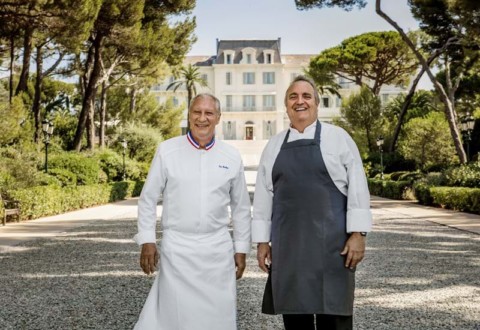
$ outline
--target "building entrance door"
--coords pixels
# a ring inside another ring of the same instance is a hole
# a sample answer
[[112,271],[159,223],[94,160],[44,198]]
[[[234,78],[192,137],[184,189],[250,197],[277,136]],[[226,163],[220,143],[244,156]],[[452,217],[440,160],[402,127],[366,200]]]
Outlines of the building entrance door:
[[254,132],[254,130],[252,126],[249,126],[245,127],[245,139],[248,140],[253,140]]

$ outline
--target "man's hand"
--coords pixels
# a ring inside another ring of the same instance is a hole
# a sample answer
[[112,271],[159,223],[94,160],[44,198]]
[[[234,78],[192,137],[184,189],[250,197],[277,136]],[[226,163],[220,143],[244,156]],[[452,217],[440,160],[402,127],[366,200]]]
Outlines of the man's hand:
[[246,254],[244,253],[235,253],[234,257],[236,269],[236,278],[237,280],[241,278],[246,267]]
[[263,270],[263,271],[268,273],[268,269],[267,265],[269,266],[271,263],[271,248],[269,244],[270,243],[258,243],[257,248],[257,258],[259,267]]
[[146,243],[142,245],[142,249],[140,259],[140,265],[144,273],[148,275],[154,273],[156,269],[158,262],[159,258],[159,254],[155,243]]
[[356,233],[352,233],[346,243],[341,255],[346,256],[345,261],[345,267],[353,269],[363,260],[365,251],[365,237],[359,233],[355,232]]

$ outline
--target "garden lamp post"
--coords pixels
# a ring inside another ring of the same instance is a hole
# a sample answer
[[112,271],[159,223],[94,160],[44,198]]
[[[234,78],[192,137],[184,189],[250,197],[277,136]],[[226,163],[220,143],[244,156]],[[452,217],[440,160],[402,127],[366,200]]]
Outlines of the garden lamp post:
[[376,141],[376,143],[379,149],[380,154],[381,176],[382,181],[384,179],[383,156],[383,149],[382,147],[384,143],[384,138],[381,136],[379,136]]
[[50,137],[53,133],[54,125],[49,121],[45,119],[45,120],[42,121],[42,130],[44,134],[45,153],[45,157],[44,172],[47,173],[48,171],[48,146],[50,142]]
[[465,143],[467,147],[467,161],[471,160],[470,159],[470,148],[471,134],[473,130],[475,122],[475,119],[467,112],[466,116],[463,117],[461,121],[461,130],[463,134]]
[[127,146],[127,142],[124,137],[121,141],[121,143],[123,150],[122,155],[123,153],[123,171],[122,180],[125,181],[126,177],[126,172],[125,159]]

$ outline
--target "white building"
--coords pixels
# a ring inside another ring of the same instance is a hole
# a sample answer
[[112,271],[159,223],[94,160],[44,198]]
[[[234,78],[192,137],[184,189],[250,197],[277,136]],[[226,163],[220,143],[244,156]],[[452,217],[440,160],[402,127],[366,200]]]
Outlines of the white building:
[[[281,55],[281,39],[273,40],[217,40],[217,54],[210,56],[190,56],[186,58],[185,63],[197,66],[209,87],[199,88],[196,92],[208,92],[213,94],[220,100],[222,108],[221,121],[217,128],[216,135],[220,139],[231,140],[232,144],[239,140],[267,140],[273,135],[287,127],[289,123],[284,104],[284,95],[289,83],[307,67],[311,58],[317,54],[291,55]],[[322,95],[319,112],[319,120],[328,122],[340,114],[341,99],[335,95]],[[175,92],[165,90],[169,83],[174,82],[174,77],[169,77],[161,84],[153,87],[152,92],[156,95],[158,102],[163,102],[168,98],[172,96],[175,104],[186,104],[186,89],[179,89]],[[340,94],[346,96],[359,89],[354,83],[339,79],[339,83],[341,87]],[[383,89],[380,95],[383,102],[404,90],[390,86]],[[182,128],[186,128],[186,118],[182,123]]]

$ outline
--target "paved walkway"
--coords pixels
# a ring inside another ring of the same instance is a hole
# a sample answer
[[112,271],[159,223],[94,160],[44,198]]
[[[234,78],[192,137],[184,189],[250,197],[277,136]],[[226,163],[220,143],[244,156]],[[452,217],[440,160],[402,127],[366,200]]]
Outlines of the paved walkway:
[[[0,226],[0,252],[23,242],[38,238],[56,236],[76,227],[86,225],[92,222],[111,219],[124,218],[135,218],[137,211],[137,198],[127,200],[118,202],[71,212],[54,216],[46,217],[32,221],[28,221],[17,223],[9,223],[5,227]],[[372,196],[372,209],[382,209],[387,213],[401,215],[432,222],[458,229],[468,231],[480,235],[480,215],[422,206],[412,201],[401,201],[393,200]],[[162,209],[159,207],[159,215]]]
[[[140,311],[154,277],[143,275],[138,266],[139,249],[131,239],[136,230],[136,199],[119,202],[28,222],[12,223],[0,228],[0,329],[131,329]],[[357,271],[357,282],[355,308],[355,329],[480,329],[480,216],[420,206],[410,202],[396,201],[373,197],[372,210],[374,217],[374,231],[368,237],[367,256]],[[240,330],[282,329],[280,317],[262,315],[259,311],[266,276],[256,268],[255,248],[252,250],[244,278],[238,282],[238,317]]]

